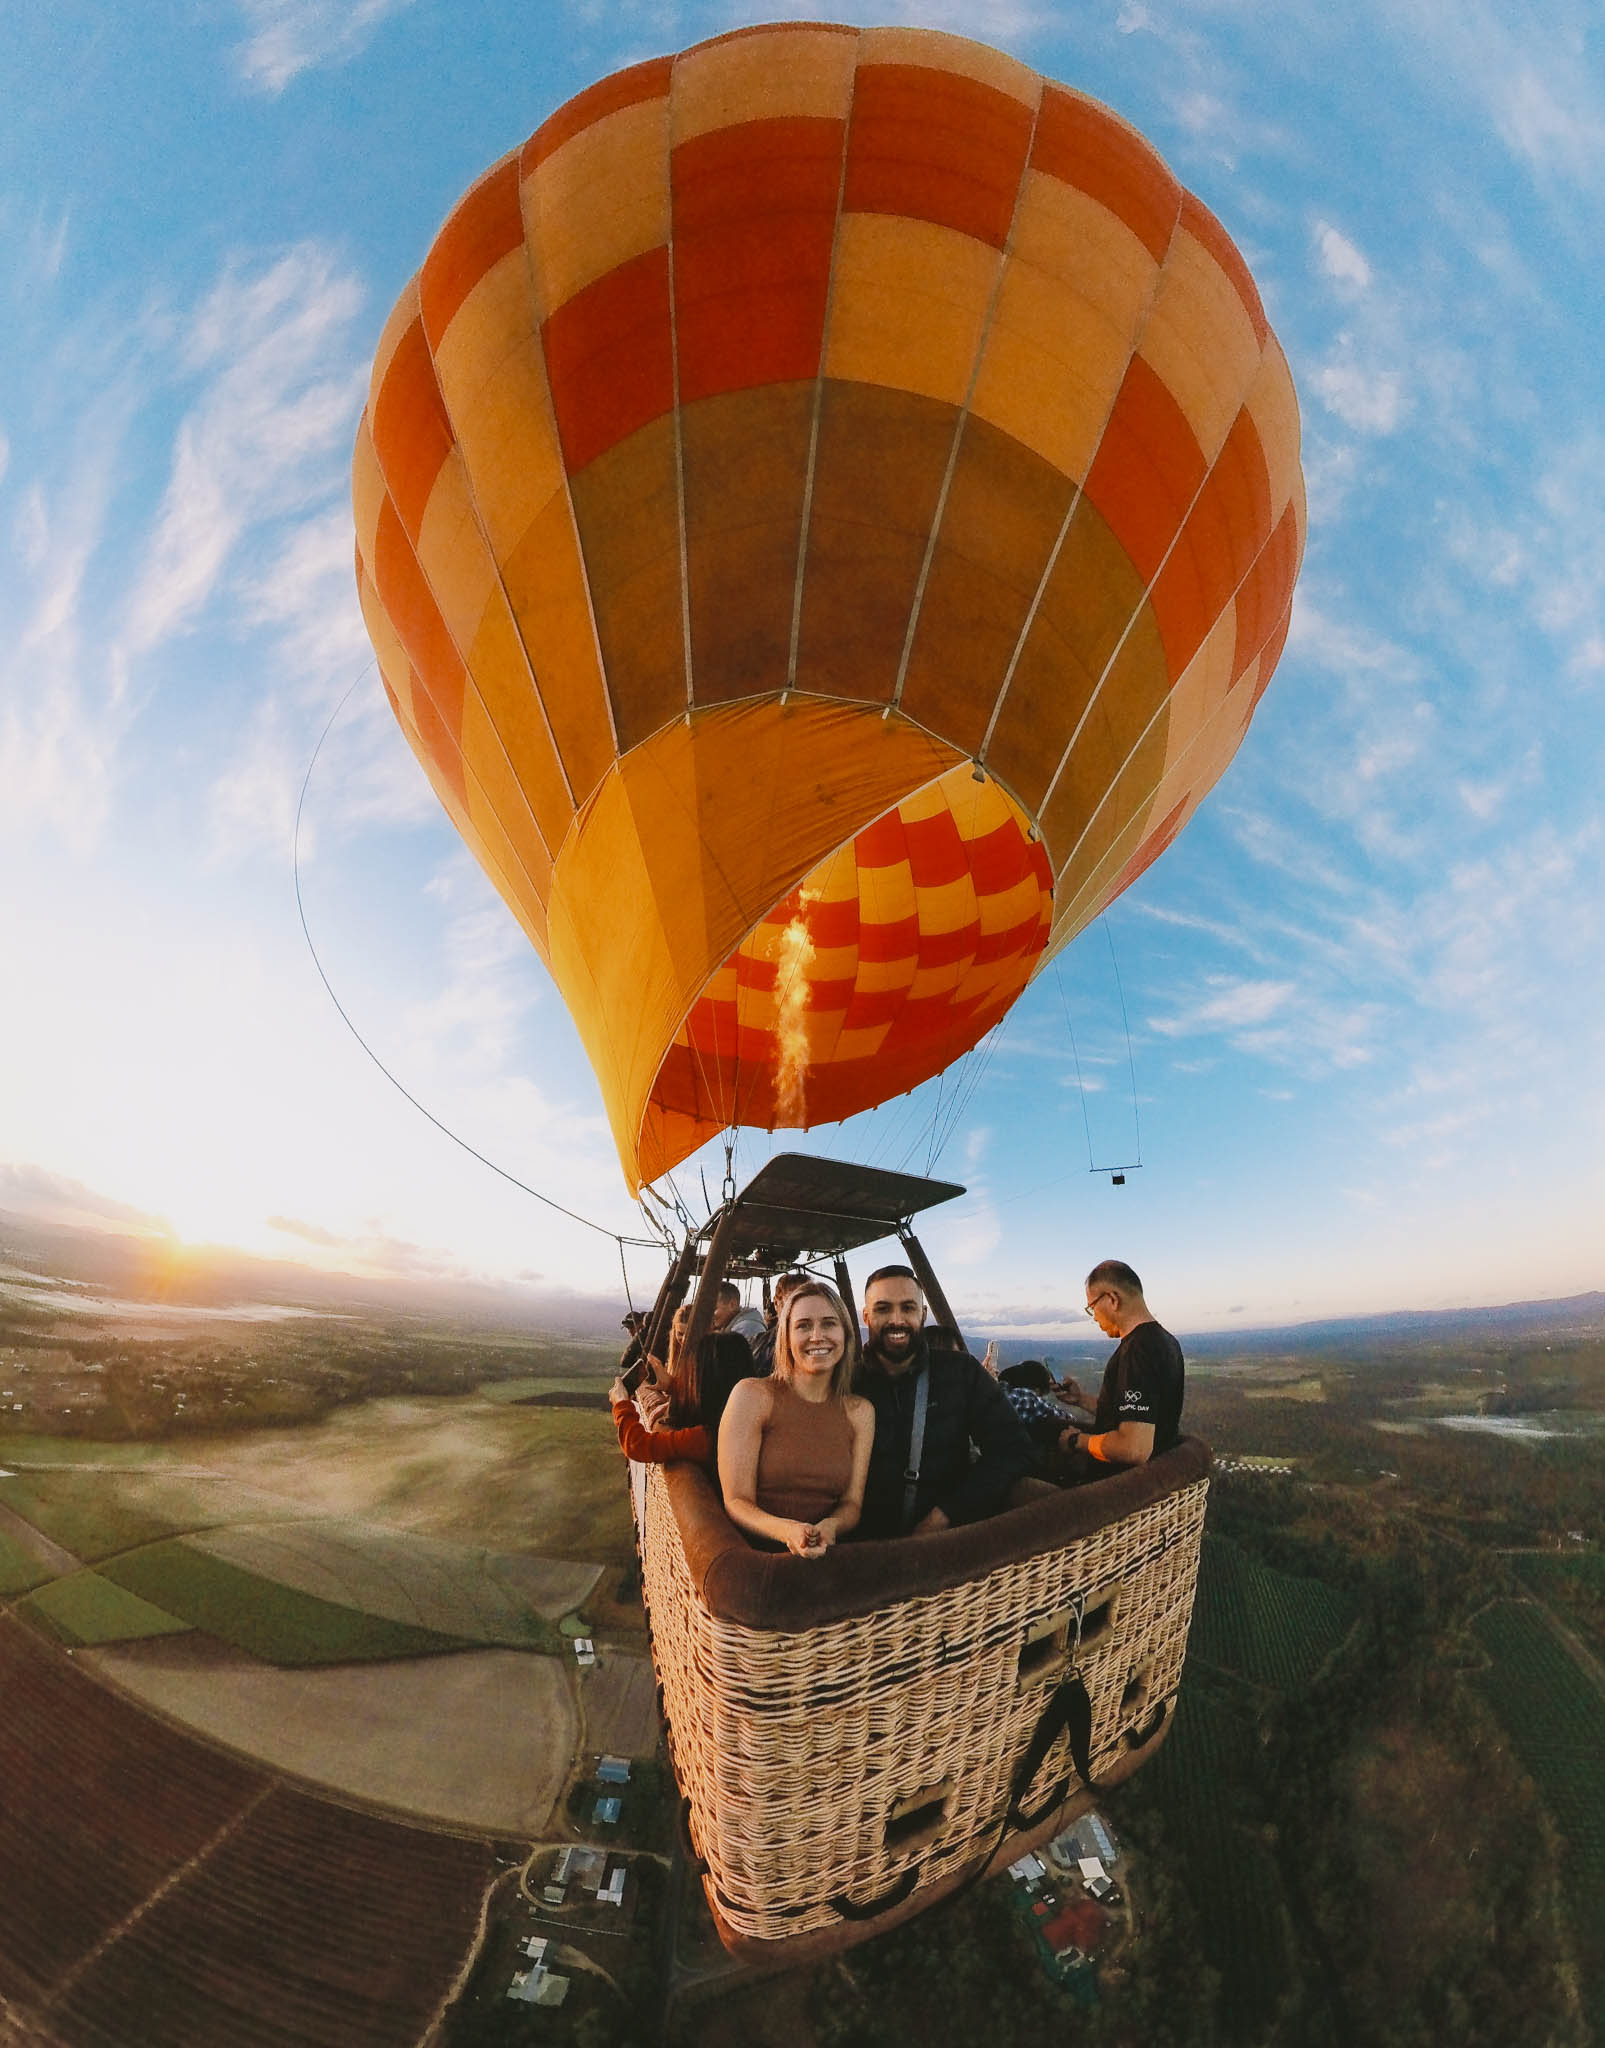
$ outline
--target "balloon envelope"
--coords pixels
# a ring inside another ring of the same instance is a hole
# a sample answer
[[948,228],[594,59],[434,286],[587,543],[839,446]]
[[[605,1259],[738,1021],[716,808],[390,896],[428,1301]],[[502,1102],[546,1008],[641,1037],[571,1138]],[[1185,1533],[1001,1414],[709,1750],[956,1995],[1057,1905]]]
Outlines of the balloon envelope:
[[617,74],[573,99],[475,185],[449,218],[385,328],[354,458],[358,586],[392,706],[445,807],[552,971],[595,1066],[628,1182],[654,1178],[729,1123],[807,1124],[844,1117],[930,1077],[979,1040],[1042,965],[1166,847],[1234,754],[1281,651],[1305,532],[1296,397],[1246,265],[1217,221],[1115,114],[986,46],[930,31],[787,24],[744,31]]

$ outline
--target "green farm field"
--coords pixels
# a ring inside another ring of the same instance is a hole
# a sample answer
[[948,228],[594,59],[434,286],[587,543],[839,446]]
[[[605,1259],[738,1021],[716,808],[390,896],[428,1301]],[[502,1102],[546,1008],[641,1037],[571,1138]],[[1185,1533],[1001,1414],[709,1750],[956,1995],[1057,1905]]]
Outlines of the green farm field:
[[23,1602],[19,1611],[24,1617],[70,1647],[78,1648],[151,1639],[159,1636],[187,1633],[192,1625],[97,1572],[83,1571],[49,1583]]
[[1277,1572],[1244,1552],[1237,1544],[1220,1535],[1206,1535],[1203,1543],[1197,1604],[1189,1644],[1189,1656],[1266,1689],[1287,1692],[1308,1684],[1341,1643],[1354,1617],[1348,1601],[1320,1580]]
[[56,1543],[87,1564],[189,1531],[250,1519],[259,1520],[298,1513],[294,1506],[231,1479],[154,1460],[141,1467],[120,1460],[105,1470],[76,1461],[58,1465],[48,1451],[0,1480],[0,1502]]
[[[0,1503],[16,1520],[0,1536],[0,1585],[8,1598],[38,1592],[21,1610],[36,1625],[71,1646],[131,1641],[189,1628],[280,1669],[415,1657],[470,1647],[561,1654],[558,1621],[604,1595],[634,1555],[621,1459],[606,1408],[523,1408],[475,1396],[385,1398],[342,1409],[318,1424],[119,1448],[102,1463],[78,1443],[65,1458],[56,1439],[17,1440],[0,1486]],[[26,1548],[28,1528],[43,1538],[36,1556]]]
[[1595,1551],[1578,1554],[1530,1553],[1513,1557],[1512,1562],[1523,1583],[1570,1628],[1574,1629],[1596,1656],[1605,1660],[1605,1554]]
[[468,1646],[471,1638],[446,1634],[327,1601],[245,1571],[178,1540],[151,1545],[106,1562],[101,1575],[145,1602],[267,1663],[282,1666],[333,1664],[422,1656]]
[[1146,1789],[1164,1805],[1167,1828],[1185,1859],[1205,1950],[1222,1974],[1221,2014],[1242,2039],[1254,2038],[1279,1999],[1289,1977],[1289,1938],[1275,1863],[1257,1832],[1255,1806],[1243,1798],[1242,1787],[1253,1782],[1258,1760],[1256,1731],[1238,1703],[1190,1674],[1182,1687],[1174,1728],[1149,1770]]
[[479,1394],[450,1397],[387,1397],[342,1408],[318,1423],[146,1444],[95,1445],[44,1437],[7,1439],[0,1502],[85,1563],[197,1530],[312,1516],[356,1518],[501,1552],[624,1566],[634,1557],[623,1464],[605,1401],[605,1383],[594,1382],[596,1409],[523,1407]]
[[[1605,1694],[1559,1637],[1540,1609],[1526,1602],[1499,1601],[1483,1610],[1473,1622],[1474,1634],[1490,1660],[1478,1682],[1543,1800],[1563,1841],[1575,1915],[1580,1927],[1605,1927]],[[1584,1946],[1594,2024],[1605,2036],[1605,1958],[1592,1942]]]
[[604,1369],[583,1374],[547,1374],[487,1383],[478,1389],[479,1397],[500,1405],[513,1405],[536,1401],[553,1394],[582,1394],[592,1396],[604,1407],[606,1392],[616,1369],[610,1364]]
[[185,1447],[186,1458],[320,1516],[352,1516],[502,1552],[626,1566],[635,1558],[624,1467],[601,1384],[594,1410],[517,1406],[475,1395],[460,1397],[386,1398],[339,1410],[315,1426],[191,1440]]

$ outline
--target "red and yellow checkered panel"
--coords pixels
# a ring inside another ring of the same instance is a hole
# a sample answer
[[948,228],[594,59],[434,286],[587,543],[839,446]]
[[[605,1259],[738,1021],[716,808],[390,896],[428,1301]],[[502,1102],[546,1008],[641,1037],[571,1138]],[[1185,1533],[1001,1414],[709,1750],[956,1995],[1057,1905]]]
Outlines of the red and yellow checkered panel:
[[[978,1041],[1012,1004],[1034,971],[1052,925],[1052,881],[1045,854],[1022,814],[995,782],[978,783],[964,763],[860,832],[773,909],[708,984],[676,1037],[653,1092],[663,1106],[701,1122],[757,1124],[837,1121],[929,1077],[933,1044],[950,1059]],[[789,1103],[784,1038],[787,1025],[800,1034],[802,1057]]]
[[[1231,758],[1280,652],[1305,532],[1296,399],[1248,271],[1218,222],[1108,109],[980,45],[931,31],[784,24],[741,32],[617,74],[570,102],[474,186],[444,227],[383,335],[355,460],[359,588],[396,714],[454,820],[550,964],[593,1057],[629,1178],[654,1175],[728,1121],[818,1121],[913,1085],[975,1041],[1015,976],[1064,942],[1165,847]],[[1030,852],[1046,939],[993,953],[991,867],[994,823],[971,832],[967,781]],[[781,1085],[764,977],[798,915],[790,978],[810,991]],[[928,844],[951,866],[955,833],[969,876],[922,882]],[[974,913],[978,953],[941,958]],[[920,942],[881,958],[881,946],[912,917]],[[905,871],[916,908],[883,915]]]

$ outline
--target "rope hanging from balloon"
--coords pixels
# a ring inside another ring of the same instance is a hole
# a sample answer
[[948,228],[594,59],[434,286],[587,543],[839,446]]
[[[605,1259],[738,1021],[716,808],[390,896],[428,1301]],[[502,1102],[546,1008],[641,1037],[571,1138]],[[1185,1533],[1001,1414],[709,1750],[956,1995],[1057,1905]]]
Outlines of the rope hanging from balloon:
[[622,1266],[625,1245],[659,1250],[662,1244],[656,1239],[627,1237],[585,1217],[533,1187],[474,1147],[425,1106],[385,1064],[358,1028],[335,991],[312,938],[305,909],[299,861],[303,813],[314,770],[327,738],[351,697],[377,665],[371,658],[345,691],[323,727],[307,766],[297,803],[292,844],[292,869],[297,908],[304,939],[319,977],[338,1015],[365,1054],[404,1099],[438,1131],[488,1170],[538,1202],[591,1231],[612,1239],[618,1247]]

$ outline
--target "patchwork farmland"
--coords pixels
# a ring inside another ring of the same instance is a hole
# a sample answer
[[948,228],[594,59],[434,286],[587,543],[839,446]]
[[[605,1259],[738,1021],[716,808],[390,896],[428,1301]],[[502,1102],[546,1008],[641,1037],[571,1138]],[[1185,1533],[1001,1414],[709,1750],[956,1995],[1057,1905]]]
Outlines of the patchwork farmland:
[[8,1791],[0,1821],[0,2040],[42,2048],[387,2048],[429,2036],[472,1959],[493,1880],[555,1825],[568,1834],[564,1794],[579,1744],[597,1729],[624,1755],[655,1752],[659,1732],[649,1666],[631,1654],[633,1614],[618,1610],[626,1648],[581,1675],[567,1636],[612,1625],[621,1546],[604,1540],[588,1562],[550,1496],[569,1477],[586,1500],[606,1486],[619,1519],[619,1459],[605,1411],[553,1413],[472,1397],[373,1402],[354,1432],[346,1415],[296,1431],[166,1446],[13,1439],[0,1472],[0,1767]]
[[420,2037],[451,1988],[472,1946],[492,1865],[491,1845],[360,1813],[286,1785],[267,1772],[166,1727],[90,1679],[14,1617],[0,1617],[0,1770],[9,1791],[0,1814],[0,1994],[17,2016],[71,2048],[211,2048],[224,2039],[243,2048],[368,2048]]

